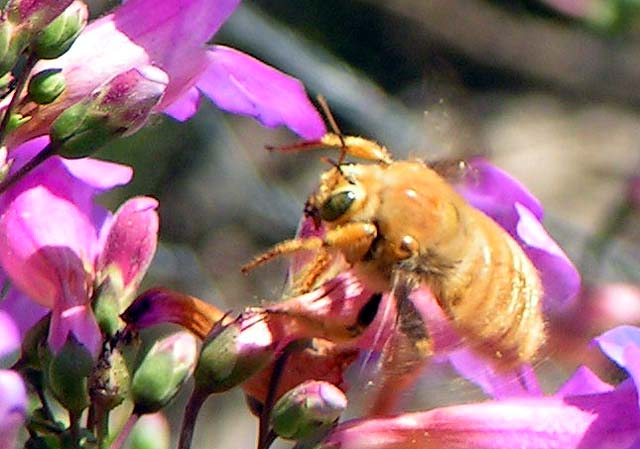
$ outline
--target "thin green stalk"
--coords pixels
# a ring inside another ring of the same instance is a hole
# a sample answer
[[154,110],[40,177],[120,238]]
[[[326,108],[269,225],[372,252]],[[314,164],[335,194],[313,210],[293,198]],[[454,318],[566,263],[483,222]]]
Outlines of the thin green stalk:
[[187,404],[183,418],[179,440],[178,449],[190,449],[196,421],[201,408],[208,396],[209,395],[195,388]]
[[141,416],[135,413],[130,415],[127,421],[115,440],[111,445],[109,449],[120,449],[123,445],[135,425],[140,417]]
[[29,54],[22,71],[15,81],[15,87],[12,98],[7,107],[0,123],[0,146],[1,146],[6,136],[8,124],[11,116],[16,106],[20,100],[20,97],[26,85],[32,70],[39,59],[33,54]]

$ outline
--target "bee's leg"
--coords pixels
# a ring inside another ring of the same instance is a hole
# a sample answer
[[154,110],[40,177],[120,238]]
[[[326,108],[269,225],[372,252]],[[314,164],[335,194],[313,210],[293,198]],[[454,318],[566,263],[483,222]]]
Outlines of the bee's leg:
[[258,256],[252,261],[242,267],[241,270],[244,274],[259,265],[270,260],[275,257],[303,250],[319,250],[323,248],[334,248],[344,252],[347,260],[350,260],[350,256],[364,255],[377,235],[377,229],[375,225],[371,223],[361,222],[354,222],[327,231],[324,237],[312,237],[287,240],[279,243],[266,252]]
[[295,277],[293,281],[293,294],[296,295],[307,293],[311,290],[316,283],[318,279],[330,264],[333,258],[325,251],[318,251],[313,260],[307,265],[303,271],[303,273]]

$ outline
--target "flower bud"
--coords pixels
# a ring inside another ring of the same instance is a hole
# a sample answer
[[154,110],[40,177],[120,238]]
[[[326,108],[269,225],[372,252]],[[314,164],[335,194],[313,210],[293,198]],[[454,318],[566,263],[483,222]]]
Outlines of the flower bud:
[[40,32],[36,36],[32,44],[32,48],[37,57],[41,59],[56,59],[67,51],[87,24],[88,16],[88,11],[87,7],[83,2],[76,0],[60,15],[50,23]]
[[62,93],[66,87],[66,82],[61,70],[59,69],[46,69],[34,75],[29,81],[28,90],[29,98],[37,104],[49,104],[58,98]]
[[204,343],[194,375],[197,390],[204,392],[208,394],[226,391],[242,383],[275,359],[275,355],[273,337],[264,321],[257,321],[246,325],[243,330],[238,322],[227,325],[220,325],[215,328]]
[[160,413],[145,415],[140,418],[134,427],[129,438],[131,449],[169,449],[171,445],[170,431],[169,424],[166,417]]
[[118,137],[131,134],[143,126],[152,110],[160,101],[168,84],[168,77],[164,71],[152,66],[146,66],[142,69],[131,69],[116,76],[95,90],[89,98],[72,106],[60,115],[51,126],[50,135],[52,143],[59,145],[58,155],[70,158],[86,157],[108,142]]
[[304,439],[327,428],[335,422],[347,406],[347,399],[343,392],[335,386],[327,382],[319,381],[307,381],[297,386],[283,395],[278,401],[274,407],[271,417],[274,432],[282,438],[296,440]]
[[28,33],[20,30],[13,24],[6,21],[0,21],[0,76],[4,75],[13,69],[19,57],[28,45]]
[[180,332],[157,342],[149,351],[134,374],[131,387],[132,396],[134,404],[134,414],[145,414],[157,412],[165,406],[175,395],[179,389],[192,373],[196,362],[197,352],[197,346],[196,339],[189,332]]
[[104,363],[99,363],[94,370],[91,377],[91,394],[93,403],[98,405],[104,410],[111,410],[120,404],[129,397],[131,379],[127,362],[119,346],[108,353],[108,358],[101,359]]
[[85,346],[81,344],[71,335],[58,353],[54,355],[49,367],[48,375],[51,390],[58,401],[66,408],[72,412],[79,413],[89,405],[88,378],[91,373],[93,365],[93,358],[91,353]]
[[31,36],[40,31],[63,12],[74,0],[9,0],[5,11],[8,22],[17,26],[27,34]]

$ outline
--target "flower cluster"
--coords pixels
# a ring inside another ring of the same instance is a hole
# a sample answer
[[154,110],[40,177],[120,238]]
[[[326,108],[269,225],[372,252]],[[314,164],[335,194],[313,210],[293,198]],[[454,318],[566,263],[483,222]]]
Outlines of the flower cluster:
[[[133,171],[128,166],[87,158],[105,143],[139,130],[153,114],[162,113],[184,121],[196,112],[202,93],[224,110],[256,118],[267,127],[284,125],[304,138],[318,138],[325,128],[299,81],[235,49],[207,44],[240,1],[130,1],[89,24],[87,6],[79,0],[11,0],[3,6],[0,24],[0,68],[3,90],[0,105],[0,144],[2,157],[0,179],[0,278],[4,286],[0,310],[1,354],[0,447],[11,449],[22,436],[20,429],[27,425],[32,444],[48,444],[70,438],[72,447],[82,444],[81,426],[92,432],[101,446],[112,439],[106,426],[109,411],[125,399],[135,402],[135,417],[159,411],[193,372],[197,353],[196,340],[189,334],[179,333],[159,342],[131,374],[123,357],[123,348],[134,343],[123,334],[124,324],[119,315],[130,305],[156,250],[158,229],[157,201],[149,197],[130,198],[113,213],[95,201],[99,194],[130,182]],[[38,394],[38,420],[34,420],[27,408],[27,390]],[[63,420],[44,397],[52,395],[70,416]],[[82,414],[88,407],[90,417],[83,421]]]

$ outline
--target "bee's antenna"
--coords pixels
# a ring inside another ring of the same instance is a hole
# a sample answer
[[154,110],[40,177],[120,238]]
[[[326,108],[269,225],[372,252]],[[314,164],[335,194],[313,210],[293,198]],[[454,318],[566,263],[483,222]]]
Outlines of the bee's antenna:
[[338,137],[341,143],[341,151],[340,155],[338,159],[338,166],[342,163],[346,155],[346,144],[342,133],[338,126],[336,121],[330,109],[326,99],[322,95],[318,95],[317,100],[321,107],[326,118],[327,119],[332,130]]

